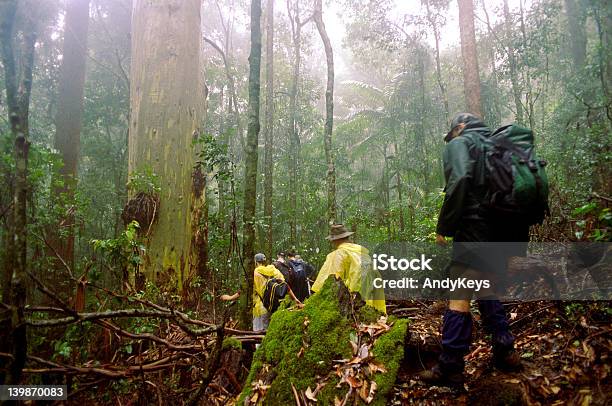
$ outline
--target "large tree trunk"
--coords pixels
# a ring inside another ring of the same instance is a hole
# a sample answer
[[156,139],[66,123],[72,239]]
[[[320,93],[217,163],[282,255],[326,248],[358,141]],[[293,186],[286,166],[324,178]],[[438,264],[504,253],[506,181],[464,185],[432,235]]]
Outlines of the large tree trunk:
[[141,224],[142,230],[148,234],[147,244],[148,248],[144,269],[146,277],[152,279],[161,276],[175,278],[180,291],[196,257],[191,251],[192,220],[191,216],[192,200],[193,140],[199,124],[202,99],[199,59],[200,41],[200,0],[134,0],[132,28],[132,52],[130,102],[129,169],[130,175],[150,168],[159,178],[161,189],[157,221],[149,231],[149,224]]
[[[18,4],[17,0],[8,0],[0,4],[0,44],[6,91],[6,97],[11,134],[14,139],[14,152],[15,166],[12,229],[7,231],[12,235],[12,251],[7,254],[12,257],[6,264],[12,266],[3,270],[5,274],[4,280],[10,280],[10,286],[3,299],[8,302],[9,308],[0,310],[0,351],[11,354],[13,360],[7,361],[5,357],[0,362],[0,384],[16,384],[20,382],[27,355],[27,338],[24,314],[27,292],[26,285],[27,263],[27,204],[28,181],[27,177],[29,142],[29,109],[36,36],[36,29],[26,14],[24,19],[26,23],[19,33],[15,26]],[[15,49],[15,45],[19,45],[19,49]]]
[[459,9],[459,18],[462,56],[463,64],[464,88],[467,111],[482,117],[481,96],[481,92],[475,34],[474,23],[474,13],[472,0],[457,0]]
[[[89,16],[89,0],[72,0],[67,3],[65,22],[65,27],[62,64],[60,71],[59,89],[57,102],[58,108],[56,122],[55,147],[61,155],[64,164],[59,170],[61,184],[54,187],[53,193],[57,196],[64,193],[68,202],[72,202],[76,187],[78,162],[79,156],[84,87],[87,55],[87,39]],[[72,267],[74,260],[74,231],[73,226],[74,216],[69,214],[60,220],[60,224],[53,234],[52,242],[58,255],[68,264]],[[59,232],[62,227],[67,227],[66,238],[61,237]]]
[[273,158],[273,131],[274,127],[273,122],[274,102],[273,98],[274,78],[274,54],[273,50],[274,28],[274,0],[267,0],[266,15],[267,15],[266,38],[266,87],[264,136],[265,142],[264,171],[265,175],[264,184],[264,215],[266,226],[266,237],[265,252],[271,259],[273,252],[273,169],[274,165]]
[[293,4],[293,13],[290,7],[290,2],[287,2],[289,19],[290,20],[294,53],[293,62],[292,82],[289,97],[290,123],[291,121],[289,140],[290,144],[289,165],[289,204],[290,208],[289,213],[290,239],[291,246],[297,244],[297,190],[300,189],[298,180],[299,164],[299,158],[301,146],[300,137],[298,126],[298,99],[299,81],[301,62],[301,31],[303,23],[301,22],[300,15],[299,0]]
[[249,59],[249,117],[245,155],[244,207],[243,221],[244,233],[243,253],[244,275],[242,294],[242,303],[241,322],[244,328],[249,328],[251,321],[253,282],[255,234],[255,224],[257,177],[258,151],[258,142],[260,127],[259,117],[260,101],[260,88],[261,42],[261,0],[251,0],[251,47]]
[[570,36],[570,42],[571,54],[573,62],[574,71],[580,71],[584,65],[586,57],[586,53],[587,37],[586,37],[584,16],[580,9],[580,1],[572,0],[564,0],[567,19]]
[[504,0],[504,5],[505,33],[507,50],[508,54],[512,91],[514,99],[515,109],[516,113],[515,120],[518,123],[523,123],[523,107],[521,93],[517,72],[517,66],[515,52],[512,39],[512,30],[513,24],[509,9],[508,0]]
[[325,97],[326,105],[326,118],[324,132],[324,144],[327,167],[327,188],[328,210],[327,216],[330,224],[336,222],[336,193],[334,160],[332,148],[333,114],[334,71],[333,52],[329,38],[326,31],[322,16],[322,0],[316,0],[315,8],[313,17],[318,31],[324,45],[327,65],[327,81]]

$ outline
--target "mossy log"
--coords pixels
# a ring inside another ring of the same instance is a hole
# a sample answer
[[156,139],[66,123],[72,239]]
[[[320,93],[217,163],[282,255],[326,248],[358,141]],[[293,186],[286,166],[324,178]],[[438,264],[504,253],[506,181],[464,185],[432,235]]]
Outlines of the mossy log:
[[237,404],[251,405],[255,404],[274,405],[295,404],[298,397],[302,404],[313,404],[316,397],[316,404],[326,405],[341,401],[345,404],[369,404],[384,405],[394,383],[404,355],[404,344],[407,332],[407,320],[388,318],[366,304],[357,293],[350,293],[342,281],[330,275],[321,290],[306,301],[303,309],[282,308],[273,314],[266,336],[255,353],[248,378]]

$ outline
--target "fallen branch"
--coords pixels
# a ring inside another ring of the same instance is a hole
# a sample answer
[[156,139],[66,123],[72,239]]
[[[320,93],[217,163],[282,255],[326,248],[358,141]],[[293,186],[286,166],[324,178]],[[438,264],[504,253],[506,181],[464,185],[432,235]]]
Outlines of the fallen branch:
[[43,320],[35,320],[27,319],[26,324],[32,327],[48,327],[66,325],[72,324],[77,322],[90,321],[112,318],[146,317],[171,318],[175,318],[171,313],[154,310],[138,309],[123,309],[121,310],[117,310],[88,313],[78,313],[74,312],[73,316],[63,318]]
[[510,327],[512,327],[522,321],[527,319],[548,309],[557,305],[556,303],[552,303],[531,313],[516,320],[510,323]]
[[40,291],[53,300],[59,305],[64,312],[71,314],[74,318],[77,313],[74,309],[71,309],[69,305],[62,300],[57,294],[50,289],[32,273],[26,270],[27,275],[34,281]]
[[113,331],[121,336],[133,339],[140,339],[152,341],[165,346],[170,349],[179,351],[182,350],[197,350],[202,348],[196,345],[177,345],[170,342],[153,334],[147,333],[143,333],[139,334],[131,333],[105,320],[97,320],[96,324]]
[[150,363],[134,365],[124,368],[111,369],[96,367],[80,367],[58,363],[30,355],[27,359],[47,366],[51,368],[41,368],[37,369],[27,368],[22,371],[25,373],[62,373],[85,374],[96,374],[113,379],[124,378],[142,372],[153,372],[168,368],[173,368],[178,364],[174,361],[182,357],[176,355],[170,356],[164,358]]
[[56,307],[44,306],[31,306],[27,305],[24,309],[24,311],[29,313],[40,312],[49,312],[64,313],[65,311],[64,309]]
[[607,196],[602,196],[594,192],[592,192],[592,196],[601,200],[603,200],[607,202],[612,202],[612,198],[606,197]]

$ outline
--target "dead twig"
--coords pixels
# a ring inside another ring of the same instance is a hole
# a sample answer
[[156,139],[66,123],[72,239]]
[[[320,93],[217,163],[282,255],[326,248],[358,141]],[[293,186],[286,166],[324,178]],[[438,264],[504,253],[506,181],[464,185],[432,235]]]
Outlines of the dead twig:
[[555,306],[557,305],[554,303],[552,303],[531,313],[516,320],[510,323],[510,327],[512,327],[520,322],[529,318],[546,310]]

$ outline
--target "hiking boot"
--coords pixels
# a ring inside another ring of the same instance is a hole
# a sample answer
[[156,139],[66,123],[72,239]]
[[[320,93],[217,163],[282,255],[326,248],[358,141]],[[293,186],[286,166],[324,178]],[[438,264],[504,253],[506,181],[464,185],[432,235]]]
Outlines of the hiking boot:
[[463,388],[464,381],[464,377],[462,372],[444,372],[439,364],[430,369],[421,372],[417,375],[421,380],[428,384],[433,385],[447,386],[455,388]]
[[521,356],[515,349],[511,348],[512,349],[498,351],[494,350],[493,355],[493,363],[494,367],[502,371],[507,372],[511,372],[521,370],[523,366],[521,360]]

